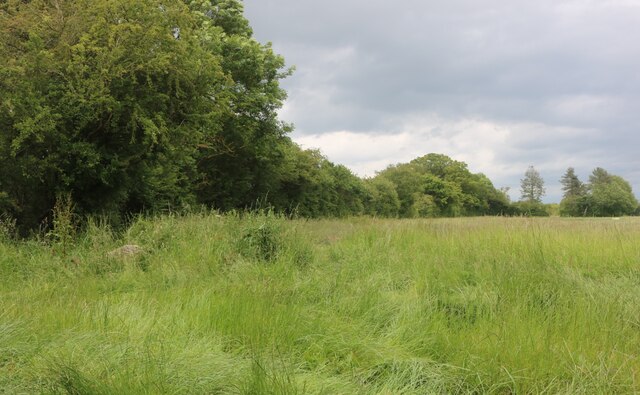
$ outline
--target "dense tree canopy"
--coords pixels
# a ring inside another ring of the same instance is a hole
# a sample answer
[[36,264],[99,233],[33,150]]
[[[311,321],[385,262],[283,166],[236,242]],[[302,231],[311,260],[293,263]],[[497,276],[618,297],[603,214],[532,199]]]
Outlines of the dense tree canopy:
[[340,216],[359,215],[364,214],[368,193],[362,180],[345,167],[341,165],[336,165],[327,160],[318,150],[301,150],[296,146],[292,146],[285,157],[285,166],[281,168],[279,189],[273,189],[268,202],[280,211],[292,212],[305,217]]
[[601,168],[596,168],[590,177],[589,181],[587,200],[588,214],[596,216],[614,216],[629,215],[633,214],[638,206],[638,202],[633,194],[632,189],[629,183],[621,177],[609,174],[607,171]]
[[116,214],[203,202],[224,209],[240,206],[269,190],[277,179],[273,174],[282,159],[284,147],[292,143],[285,137],[288,127],[277,120],[276,113],[286,95],[277,82],[286,75],[283,59],[253,39],[239,1],[132,1],[118,0],[75,1],[9,0],[0,6],[0,55],[4,61],[0,66],[0,129],[0,203],[23,223],[32,226],[48,216],[58,192],[71,192],[79,210],[84,213]]
[[375,180],[381,179],[390,181],[395,187],[400,204],[399,215],[403,217],[425,217],[448,216],[499,214],[506,214],[508,210],[508,199],[504,193],[496,189],[488,178],[482,174],[474,174],[469,171],[466,164],[452,159],[444,155],[432,153],[416,159],[406,164],[393,165],[378,174]]
[[399,216],[401,204],[395,184],[387,179],[380,177],[365,179],[365,185],[369,193],[369,199],[367,206],[367,214],[376,216],[389,217],[395,217]]

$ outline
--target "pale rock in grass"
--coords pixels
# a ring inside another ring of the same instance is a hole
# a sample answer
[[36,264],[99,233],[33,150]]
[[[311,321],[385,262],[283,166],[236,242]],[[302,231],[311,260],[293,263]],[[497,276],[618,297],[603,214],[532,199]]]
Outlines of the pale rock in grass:
[[144,249],[137,245],[133,244],[129,244],[120,247],[107,253],[108,258],[119,258],[134,257],[144,253]]

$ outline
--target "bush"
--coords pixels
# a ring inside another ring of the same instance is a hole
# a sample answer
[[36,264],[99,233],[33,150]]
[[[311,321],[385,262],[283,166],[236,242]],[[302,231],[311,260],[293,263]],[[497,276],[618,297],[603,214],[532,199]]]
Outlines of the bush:
[[538,202],[520,201],[512,204],[513,210],[513,215],[521,216],[534,217],[546,217],[551,216],[546,206],[542,203]]
[[282,230],[274,214],[270,212],[267,214],[250,215],[249,224],[243,229],[242,234],[238,241],[238,249],[241,255],[247,258],[254,259],[264,262],[272,262],[277,258],[282,249]]
[[290,223],[285,217],[270,211],[258,211],[238,216],[240,228],[237,232],[236,241],[236,250],[242,256],[248,259],[264,263],[273,263],[277,260],[301,268],[309,265],[314,259],[313,249],[298,227]]
[[53,217],[53,229],[46,234],[52,239],[55,247],[61,252],[62,256],[66,256],[68,250],[74,242],[76,233],[76,216],[74,212],[74,204],[70,194],[61,194],[57,196],[55,205],[52,211]]
[[7,214],[0,214],[0,241],[6,241],[15,238],[16,234],[16,220]]

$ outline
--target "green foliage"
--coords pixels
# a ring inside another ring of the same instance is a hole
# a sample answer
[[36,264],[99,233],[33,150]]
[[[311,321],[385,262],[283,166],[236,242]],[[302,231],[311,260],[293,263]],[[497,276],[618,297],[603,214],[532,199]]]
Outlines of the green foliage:
[[278,166],[278,145],[291,144],[283,135],[290,129],[276,120],[276,111],[285,96],[277,82],[289,72],[281,72],[284,62],[270,48],[253,40],[240,2],[180,1],[146,1],[103,0],[92,2],[57,1],[53,3],[39,0],[27,2],[8,1],[0,11],[0,54],[6,61],[1,64],[0,108],[0,209],[10,212],[23,228],[32,228],[49,216],[58,194],[72,192],[79,213],[115,215],[186,207],[199,201],[225,209],[244,205],[267,190]]
[[603,171],[603,169],[596,169],[590,180],[590,192],[587,203],[589,209],[588,214],[596,216],[613,216],[632,215],[638,206],[638,202],[633,193],[630,184],[620,176],[610,175],[603,177],[598,176],[598,170]]
[[581,182],[575,172],[574,168],[569,167],[562,177],[560,181],[562,185],[563,195],[559,210],[562,216],[582,216],[587,214],[589,202],[588,190],[588,186]]
[[375,177],[387,180],[394,184],[400,203],[399,213],[401,217],[412,217],[413,213],[411,209],[413,205],[415,197],[423,193],[422,187],[424,175],[418,172],[414,167],[409,164],[400,164],[387,167],[384,171],[381,172]]
[[301,150],[297,145],[291,145],[286,151],[284,162],[279,175],[279,187],[268,196],[269,201],[277,210],[291,212],[304,217],[335,217],[359,215],[364,214],[369,192],[365,186],[364,182],[344,166],[331,163],[318,150]]
[[540,202],[534,201],[520,201],[512,204],[512,212],[509,214],[513,215],[531,217],[546,217],[551,215],[551,213],[546,205]]
[[256,216],[250,215],[251,219],[245,227],[243,227],[242,233],[238,241],[238,248],[241,254],[248,258],[255,259],[264,262],[273,262],[281,252],[282,248],[282,234],[281,226],[274,214],[270,212],[269,213]]
[[[291,74],[282,57],[274,53],[271,45],[256,42],[239,0],[159,0],[33,1],[7,0],[0,7],[0,121],[0,216],[11,219],[22,236],[40,227],[58,239],[65,255],[67,247],[59,197],[71,194],[77,223],[92,215],[123,228],[129,219],[140,213],[189,212],[202,205],[223,212],[253,208],[257,203],[281,213],[313,218],[367,215],[385,217],[445,217],[488,215],[541,215],[547,211],[539,206],[545,183],[531,166],[522,182],[524,203],[511,206],[507,194],[496,189],[485,175],[471,173],[466,164],[435,152],[386,169],[371,179],[362,180],[345,167],[331,162],[318,151],[301,149],[286,135],[293,129],[276,116],[287,95],[278,82]],[[596,168],[587,189],[570,168],[562,179],[565,197],[560,207],[561,215],[627,215],[639,207],[626,181]],[[255,233],[251,240],[269,237]],[[14,227],[7,219],[4,228]]]
[[369,194],[369,200],[366,204],[366,213],[373,216],[389,217],[393,218],[399,216],[400,206],[400,200],[394,184],[387,179],[379,177],[365,179],[365,186]]
[[413,203],[410,209],[410,217],[415,218],[432,218],[440,216],[440,211],[437,203],[432,195],[420,193],[416,193],[413,198]]
[[560,215],[565,216],[574,217],[585,216],[588,212],[589,198],[585,191],[585,194],[580,196],[567,196],[561,200],[559,209]]
[[556,203],[547,203],[549,204],[545,204],[545,209],[549,216],[560,216],[560,204]]
[[399,213],[401,217],[461,216],[470,215],[504,214],[508,207],[508,201],[505,195],[496,189],[488,178],[482,174],[474,174],[469,171],[465,163],[453,160],[445,155],[437,154],[429,154],[414,160],[409,163],[390,166],[376,176],[373,180],[386,180],[394,185],[400,202]]
[[77,217],[75,211],[75,207],[71,195],[67,193],[58,195],[52,211],[52,229],[47,234],[53,241],[55,247],[63,257],[66,257],[69,249],[75,238],[77,223]]
[[564,198],[571,197],[576,197],[583,196],[585,192],[585,185],[581,182],[576,174],[573,167],[569,167],[566,172],[562,177],[560,181],[562,185],[563,195]]
[[589,183],[585,185],[579,182],[571,167],[565,175],[562,180],[565,191],[565,195],[560,205],[561,214],[567,216],[613,216],[634,215],[638,207],[638,202],[629,183],[621,177],[609,173],[603,168],[595,168],[589,178]]
[[[3,9],[1,53],[10,62],[0,67],[4,82],[1,86],[0,126],[8,131],[0,137],[0,210],[16,217],[24,232],[50,218],[58,194],[72,192],[78,215],[99,215],[113,220],[141,212],[183,211],[200,203],[224,211],[249,208],[259,201],[280,211],[313,217],[363,215],[370,194],[362,181],[343,166],[333,164],[317,152],[300,150],[286,135],[292,128],[278,120],[277,112],[286,97],[278,82],[293,70],[284,68],[284,60],[270,48],[254,40],[240,1],[144,1],[102,0],[94,2],[29,2],[26,6],[15,0]],[[48,28],[53,24],[67,27],[60,31]]]
[[214,134],[207,136],[199,147],[197,158],[199,179],[197,189],[199,201],[222,210],[249,207],[255,202],[277,192],[286,151],[293,143],[285,136],[292,128],[278,120],[277,112],[286,97],[286,92],[279,87],[279,80],[289,75],[292,70],[284,70],[284,59],[273,52],[270,44],[262,45],[251,37],[252,32],[244,16],[242,3],[234,0],[222,1],[189,1],[190,8],[202,15],[200,29],[205,36],[219,37],[218,45],[222,61],[221,66],[229,85],[224,94],[229,108],[218,118],[219,130]]
[[8,214],[0,212],[0,242],[6,242],[14,239],[17,234],[16,224],[16,220],[10,217]]

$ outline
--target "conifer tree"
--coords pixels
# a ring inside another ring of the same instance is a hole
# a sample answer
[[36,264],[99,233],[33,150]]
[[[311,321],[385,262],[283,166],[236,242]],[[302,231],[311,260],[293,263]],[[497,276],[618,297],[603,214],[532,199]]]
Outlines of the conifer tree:
[[544,196],[546,192],[544,185],[544,181],[540,174],[533,166],[529,166],[529,167],[525,173],[524,177],[521,181],[521,192],[522,200],[528,202],[536,203],[540,203],[542,196]]

